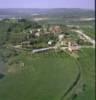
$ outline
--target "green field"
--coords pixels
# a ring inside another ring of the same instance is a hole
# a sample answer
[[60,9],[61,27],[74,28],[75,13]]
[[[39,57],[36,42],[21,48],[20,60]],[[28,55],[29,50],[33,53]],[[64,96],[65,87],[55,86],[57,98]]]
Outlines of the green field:
[[[95,100],[94,97],[94,79],[95,75],[94,68],[94,61],[95,61],[94,57],[94,53],[93,49],[84,49],[80,51],[80,56],[78,64],[77,65],[77,61],[72,57],[64,53],[56,53],[52,52],[36,54],[32,55],[26,52],[21,53],[20,55],[16,57],[12,57],[9,61],[10,62],[15,62],[8,67],[10,69],[9,73],[7,73],[6,77],[1,80],[0,81],[0,100],[43,100],[61,100],[61,98],[64,94],[69,88],[72,85],[78,74],[78,66],[82,67],[81,68],[81,75],[82,81],[80,82],[86,84],[86,90],[79,94],[77,98],[73,99],[72,100]],[[21,66],[23,65],[19,63],[21,62],[24,62],[24,66]],[[70,98],[73,96],[69,94]],[[67,99],[70,100],[71,100],[71,99]]]
[[86,87],[85,92],[80,94],[80,96],[75,100],[95,100],[95,50],[91,49],[82,49],[81,53],[80,54],[80,58],[79,62],[81,66],[82,76],[83,79],[82,80],[86,85]]
[[[2,80],[0,80],[0,100],[37,100],[56,100],[60,99],[62,95],[66,92],[66,88],[67,90],[71,84],[72,84],[76,77],[78,72],[77,66],[74,60],[69,56],[65,54],[53,54],[55,53],[44,54],[28,55],[26,53],[22,53],[16,58],[12,58],[13,61],[18,60],[16,61],[24,62],[25,64],[24,68],[20,68],[20,66],[16,65],[10,67],[14,67],[14,69],[15,71],[8,73],[8,75]],[[69,62],[70,60],[70,64]]]
[[84,32],[86,34],[92,38],[95,39],[95,33],[96,35],[95,31],[95,27],[93,26],[89,27],[81,27],[81,28]]

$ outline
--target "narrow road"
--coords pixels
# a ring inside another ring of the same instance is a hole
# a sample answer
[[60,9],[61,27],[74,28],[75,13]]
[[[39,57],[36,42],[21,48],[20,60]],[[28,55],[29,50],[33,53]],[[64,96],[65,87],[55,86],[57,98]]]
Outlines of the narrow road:
[[[58,48],[55,46],[53,47],[44,48],[36,49],[32,50],[32,53],[37,53],[46,51]],[[86,46],[78,46],[78,48],[81,48],[79,49],[84,48],[95,48],[95,46],[88,46],[84,45]],[[69,48],[68,47],[60,47],[60,50],[64,50]]]
[[32,50],[32,53],[36,53],[46,51],[53,49],[55,49],[55,47],[47,47],[49,48],[44,48],[36,49]]

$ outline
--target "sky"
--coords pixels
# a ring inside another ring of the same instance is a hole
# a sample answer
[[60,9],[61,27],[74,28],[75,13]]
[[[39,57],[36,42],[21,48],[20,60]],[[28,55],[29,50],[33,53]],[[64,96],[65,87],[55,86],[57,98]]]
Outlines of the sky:
[[0,0],[0,8],[76,8],[91,9],[95,9],[94,5],[95,7],[95,0]]

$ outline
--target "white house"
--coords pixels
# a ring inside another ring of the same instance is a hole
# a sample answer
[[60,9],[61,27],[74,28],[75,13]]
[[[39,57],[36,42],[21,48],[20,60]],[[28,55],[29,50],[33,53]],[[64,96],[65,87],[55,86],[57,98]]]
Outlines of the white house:
[[62,41],[64,37],[64,34],[60,34],[58,37],[59,41]]
[[49,40],[48,43],[48,45],[52,45],[53,41],[54,40]]
[[39,31],[38,33],[37,31],[35,34],[36,37],[39,37],[40,35]]
[[42,31],[40,30],[42,29],[37,29],[38,32]]

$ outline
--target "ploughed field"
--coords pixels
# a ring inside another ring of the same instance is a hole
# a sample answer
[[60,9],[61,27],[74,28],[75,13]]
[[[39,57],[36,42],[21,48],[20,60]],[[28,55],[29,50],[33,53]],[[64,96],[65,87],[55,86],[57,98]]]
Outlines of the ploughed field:
[[[79,54],[80,56],[79,60],[76,59],[64,53],[65,52],[59,53],[49,52],[44,53],[40,53],[31,55],[31,54],[27,52],[23,52],[17,56],[15,58],[14,56],[9,59],[9,62],[8,71],[6,75],[7,76],[0,80],[0,100],[44,100],[66,100],[66,96],[65,98],[64,95],[66,92],[72,85],[76,79],[79,73],[78,66],[80,67],[81,75],[81,79],[80,84],[85,84],[85,89],[78,94],[77,97],[73,96],[73,95],[78,89],[79,88],[82,90],[82,87],[77,87],[74,85],[67,95],[68,96],[67,100],[95,100],[94,97],[94,53],[93,49],[82,49]],[[74,89],[75,91],[75,92],[73,91]],[[72,93],[72,94],[70,93],[71,91]],[[10,63],[13,62],[15,63]]]

